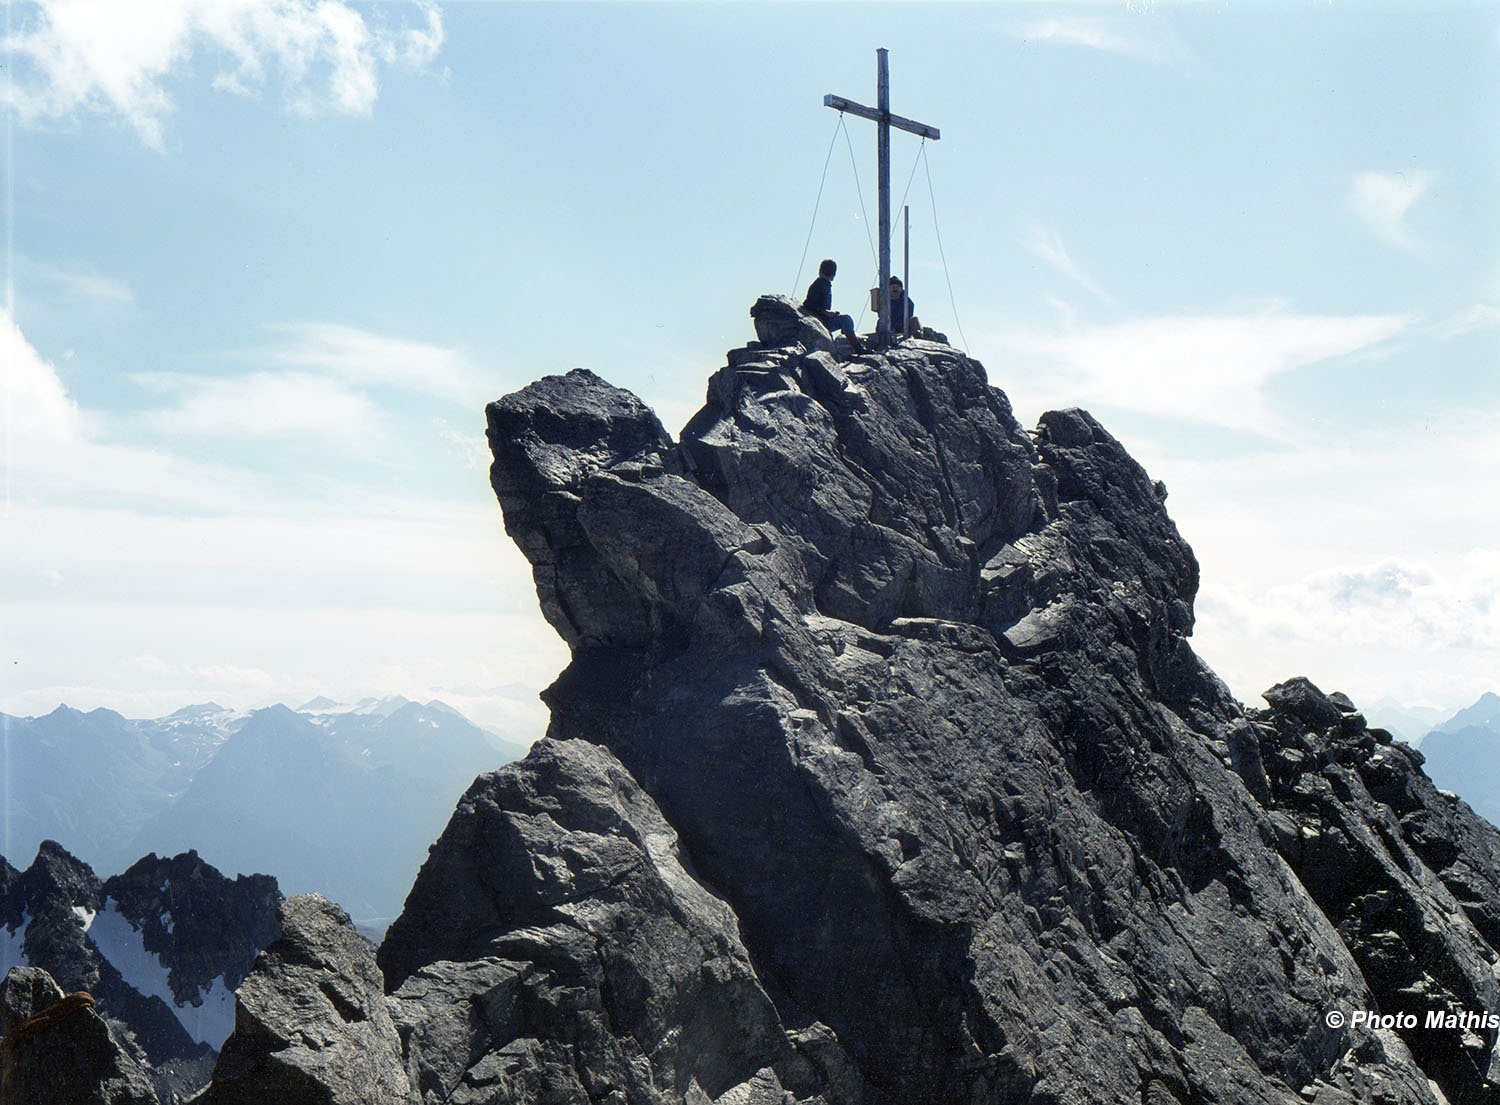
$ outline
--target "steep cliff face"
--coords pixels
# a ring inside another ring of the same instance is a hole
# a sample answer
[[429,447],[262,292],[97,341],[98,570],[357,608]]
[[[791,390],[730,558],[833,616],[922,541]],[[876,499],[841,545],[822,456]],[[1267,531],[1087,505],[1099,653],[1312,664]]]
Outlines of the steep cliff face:
[[[1189,648],[1198,566],[1164,509],[1165,491],[1084,411],[1052,412],[1028,435],[978,364],[943,344],[918,342],[840,363],[823,331],[788,302],[767,296],[753,311],[761,341],[734,353],[710,381],[706,405],[674,442],[642,402],[583,370],[541,381],[489,406],[492,478],[508,531],[531,561],[544,615],[572,647],[572,663],[547,693],[552,728],[527,759],[476,779],[433,849],[378,956],[388,995],[337,1009],[343,1026],[390,1017],[396,1031],[362,1037],[371,1070],[399,1064],[421,1102],[741,1105],[926,1103],[1198,1105],[1497,1102],[1500,833],[1421,775],[1420,756],[1368,727],[1350,702],[1298,678],[1267,691],[1267,710],[1242,708]],[[332,985],[348,971],[324,965],[297,986]],[[246,1040],[267,1035],[241,994]],[[264,956],[251,979],[265,992],[276,963]]]
[[[978,364],[945,345],[917,342],[845,363],[795,337],[809,331],[790,305],[763,299],[755,312],[763,343],[732,352],[676,443],[640,401],[583,370],[541,381],[489,406],[492,480],[509,532],[532,563],[544,615],[572,647],[573,662],[548,692],[550,738],[526,761],[476,781],[423,870],[379,957],[398,998],[441,978],[483,972],[484,1018],[470,1014],[443,1071],[414,1052],[432,1102],[464,1085],[467,1101],[691,1101],[1236,1103],[1495,1101],[1495,1027],[1431,1028],[1420,1017],[1500,1011],[1496,980],[1500,834],[1422,778],[1417,755],[1368,730],[1350,705],[1298,680],[1268,692],[1269,710],[1246,712],[1189,648],[1198,565],[1164,509],[1165,491],[1084,411],[1052,412],[1028,435]],[[409,1043],[425,1018],[463,1019],[450,1000],[404,1005]],[[1369,1026],[1364,1011],[1418,1014],[1419,1025]]]

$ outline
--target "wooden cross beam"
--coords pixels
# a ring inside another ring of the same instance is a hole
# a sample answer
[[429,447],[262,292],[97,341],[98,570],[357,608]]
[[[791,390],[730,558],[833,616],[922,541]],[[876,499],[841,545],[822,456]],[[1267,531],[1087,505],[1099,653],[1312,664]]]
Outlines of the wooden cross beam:
[[873,109],[831,94],[825,96],[824,105],[877,123],[877,154],[879,201],[879,277],[878,294],[880,306],[877,333],[889,334],[890,307],[889,300],[890,258],[890,128],[894,127],[937,141],[941,136],[937,128],[892,114],[889,109],[888,51],[880,47],[877,51],[877,108]]

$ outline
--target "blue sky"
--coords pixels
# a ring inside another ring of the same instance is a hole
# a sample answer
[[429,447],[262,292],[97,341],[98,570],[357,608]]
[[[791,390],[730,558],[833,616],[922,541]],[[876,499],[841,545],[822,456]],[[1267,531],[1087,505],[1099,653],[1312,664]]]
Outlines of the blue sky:
[[1460,707],[1500,682],[1500,78],[1500,3],[1458,3],[446,4],[271,0],[58,1],[6,4],[7,273],[0,346],[5,388],[0,711],[29,715],[66,703],[149,716],[210,698],[232,706],[393,693],[441,698],[522,739],[545,724],[536,693],[565,662],[487,487],[482,404],[541,375],[584,365],[649,400],[672,431],[687,421],[726,351],[752,338],[747,308],[763,292],[802,292],[821,256],[840,259],[835,303],[855,314],[873,275],[874,127],[822,107],[825,92],[873,102],[876,47],[889,47],[893,111],[941,128],[937,143],[895,136],[892,186],[912,207],[911,292],[922,317],[982,361],[1026,425],[1058,405],[1090,408],[1171,491],[1168,507],[1203,564],[1196,646],[1243,699],[1294,673],[1357,697]]

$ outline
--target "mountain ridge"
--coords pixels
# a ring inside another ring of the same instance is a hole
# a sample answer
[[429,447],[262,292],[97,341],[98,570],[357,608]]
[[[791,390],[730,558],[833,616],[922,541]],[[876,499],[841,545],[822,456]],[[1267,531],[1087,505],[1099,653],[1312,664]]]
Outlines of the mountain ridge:
[[62,841],[71,853],[100,870],[120,870],[148,851],[168,855],[194,849],[220,869],[246,873],[273,872],[292,893],[318,889],[336,896],[368,924],[380,929],[398,909],[426,846],[474,775],[524,753],[524,748],[473,724],[448,705],[389,696],[348,705],[326,700],[317,713],[300,713],[282,704],[244,713],[210,703],[191,704],[161,718],[130,720],[111,710],[80,711],[64,705],[39,718],[0,718],[6,726],[9,793],[6,846],[14,854],[28,854],[47,838]]
[[226,878],[191,851],[170,858],[147,854],[122,872],[103,879],[55,841],[43,841],[28,869],[21,872],[0,856],[0,968],[43,972],[62,989],[90,993],[98,1016],[121,1030],[124,1050],[149,1071],[163,1100],[200,1087],[211,1073],[213,1057],[234,1028],[234,992],[250,973],[255,956],[278,935],[277,908],[282,900],[275,879],[265,875]]

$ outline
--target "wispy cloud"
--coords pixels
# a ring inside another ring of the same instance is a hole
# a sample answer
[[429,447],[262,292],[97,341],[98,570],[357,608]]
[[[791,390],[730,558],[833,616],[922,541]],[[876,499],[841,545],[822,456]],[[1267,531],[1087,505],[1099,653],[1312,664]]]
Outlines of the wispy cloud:
[[1500,649],[1500,552],[1474,550],[1464,560],[1461,573],[1450,577],[1429,565],[1390,557],[1375,563],[1341,566],[1318,572],[1284,589],[1283,601],[1276,604],[1284,611],[1297,613],[1308,630],[1311,612],[1326,623],[1316,629],[1321,635],[1375,643],[1394,633],[1403,641],[1424,649],[1463,648]]
[[1480,331],[1500,329],[1500,308],[1492,304],[1476,303],[1446,319],[1433,325],[1430,331],[1439,339],[1449,339]]
[[1058,235],[1038,223],[1034,223],[1022,240],[1022,246],[1109,307],[1117,307],[1119,303],[1081,267],[1069,253]]
[[1358,175],[1351,186],[1351,205],[1354,212],[1381,239],[1396,247],[1409,252],[1419,252],[1421,243],[1407,223],[1408,212],[1432,185],[1435,174],[1425,170],[1415,169],[1409,171],[1390,173],[1365,172]]
[[[486,485],[454,461],[451,495],[402,490],[383,471],[379,483],[330,482],[311,465],[289,484],[272,473],[109,439],[128,427],[70,396],[65,380],[0,307],[0,395],[4,402],[0,561],[1,636],[5,648],[0,710],[19,714],[47,712],[62,701],[84,708],[103,705],[150,717],[211,697],[233,706],[397,692],[416,698],[443,697],[528,741],[542,731],[546,712],[530,693],[520,702],[506,683],[541,686],[564,664],[567,649],[537,614],[529,565],[509,541]],[[213,381],[164,375],[146,381],[166,391],[166,411],[129,419],[174,418],[203,432],[230,433],[255,425],[274,436],[301,419],[315,444],[329,424],[356,424],[371,414],[359,394],[334,373],[291,370]],[[264,447],[239,453],[278,456],[282,442],[271,436]]]
[[1274,435],[1280,432],[1264,401],[1266,382],[1281,374],[1334,357],[1369,350],[1404,330],[1410,321],[1400,316],[1315,316],[1273,308],[1254,313],[1146,318],[1110,324],[1051,330],[1020,328],[988,334],[988,341],[1033,367],[1034,386],[1025,398],[1029,405],[1097,405]]
[[1500,654],[1500,518],[1479,506],[1500,483],[1500,412],[1459,407],[1407,411],[1404,420],[1340,435],[1325,423],[1233,457],[1185,450],[1164,442],[1130,440],[1136,456],[1172,490],[1167,506],[1203,566],[1195,647],[1240,695],[1253,695],[1291,674],[1306,674],[1326,690],[1343,689],[1365,703],[1389,694],[1408,701],[1466,702],[1494,685]]
[[1006,32],[1025,43],[1079,47],[1136,58],[1154,64],[1177,60],[1192,61],[1192,53],[1171,28],[1154,10],[1154,6],[1132,5],[1127,12],[1096,15],[1071,12],[1047,15],[1012,24]]
[[102,273],[90,265],[57,265],[44,263],[26,265],[33,274],[49,284],[72,304],[76,304],[96,314],[109,314],[131,306],[135,299],[133,290],[126,281]]
[[236,352],[233,357],[258,367],[235,375],[203,375],[184,373],[138,373],[131,380],[146,390],[168,398],[144,418],[153,428],[166,434],[304,437],[348,447],[380,445],[393,420],[388,391],[419,393],[477,409],[483,398],[485,382],[458,351],[434,344],[407,340],[334,324],[312,323],[273,327],[283,339],[267,347]]
[[191,513],[218,508],[230,497],[246,512],[259,513],[271,503],[270,497],[255,491],[253,479],[222,465],[173,456],[154,449],[112,443],[100,431],[102,419],[79,406],[54,367],[31,345],[9,313],[0,308],[0,364],[4,364],[3,383],[4,509],[10,510],[22,501],[89,503]]
[[180,374],[139,375],[134,379],[147,387],[175,392],[177,402],[146,416],[158,430],[172,434],[247,436],[309,436],[314,440],[338,439],[348,444],[372,437],[380,430],[382,416],[372,400],[337,380],[305,372],[255,372],[231,377],[203,377]]
[[287,337],[287,342],[251,356],[267,358],[271,362],[325,372],[356,385],[392,387],[434,394],[468,403],[482,394],[485,384],[459,351],[433,344],[408,340],[335,324],[311,323],[277,327]]
[[425,67],[436,57],[444,38],[441,16],[434,4],[421,3],[422,22],[417,26],[371,25],[357,10],[340,0],[155,0],[149,3],[120,3],[116,0],[44,0],[20,7],[21,17],[3,44],[10,62],[2,88],[5,102],[26,122],[72,119],[86,112],[122,118],[149,146],[162,146],[165,120],[176,106],[169,85],[191,73],[197,60],[209,57],[217,67],[214,88],[253,96],[279,73],[288,108],[297,113],[369,113],[377,97],[380,69],[385,66]]

